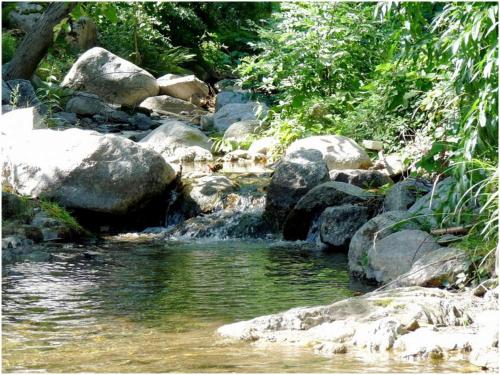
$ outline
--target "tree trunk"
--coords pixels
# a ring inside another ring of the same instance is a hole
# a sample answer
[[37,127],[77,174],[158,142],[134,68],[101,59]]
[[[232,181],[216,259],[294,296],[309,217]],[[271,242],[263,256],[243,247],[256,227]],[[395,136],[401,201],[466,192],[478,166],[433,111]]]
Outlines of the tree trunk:
[[48,49],[53,44],[53,28],[67,16],[76,5],[75,2],[68,3],[58,2],[50,4],[39,20],[34,26],[32,31],[25,36],[21,44],[17,49],[13,58],[8,64],[4,77],[5,80],[16,79],[30,79],[34,73],[39,63],[44,57]]

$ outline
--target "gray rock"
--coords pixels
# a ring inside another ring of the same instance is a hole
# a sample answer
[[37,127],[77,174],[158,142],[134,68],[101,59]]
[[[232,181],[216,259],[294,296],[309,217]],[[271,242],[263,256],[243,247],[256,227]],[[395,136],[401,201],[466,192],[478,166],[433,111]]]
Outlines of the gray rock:
[[139,144],[155,151],[162,155],[166,159],[176,158],[176,150],[194,146],[198,146],[208,151],[211,151],[211,141],[207,136],[198,129],[188,125],[179,121],[171,121],[164,121],[161,126],[157,128],[140,141]]
[[234,187],[231,181],[226,176],[212,176],[203,177],[192,182],[189,196],[198,206],[201,212],[206,213],[213,211],[217,206],[222,204],[222,200],[223,196],[234,191]]
[[160,94],[167,95],[187,101],[192,101],[194,98],[203,99],[209,95],[209,89],[207,85],[193,75],[172,77],[174,75],[167,75],[157,79],[160,90]]
[[47,107],[40,102],[30,81],[21,79],[15,79],[17,80],[2,81],[2,104],[10,104],[17,108],[36,107],[40,114],[45,114],[47,111]]
[[13,11],[9,13],[9,19],[17,28],[21,29],[24,33],[29,33],[34,30],[35,25],[40,19],[42,15],[41,13],[27,13],[16,10],[18,11]]
[[439,287],[456,284],[458,275],[467,273],[470,263],[467,254],[462,250],[454,248],[439,248],[423,256],[414,263],[410,271],[400,276],[397,282],[392,285],[392,287],[414,286],[435,287]]
[[60,119],[67,123],[71,125],[75,125],[77,123],[78,119],[76,114],[75,113],[67,112],[57,112],[52,115],[52,118],[56,119]]
[[327,135],[323,136],[313,136],[298,140],[292,143],[286,150],[286,154],[292,153],[298,150],[316,150],[321,152],[329,170],[336,169],[367,169],[372,163],[366,151],[354,141],[346,137],[334,135]]
[[257,120],[243,120],[245,121],[240,121],[232,124],[225,132],[223,138],[225,140],[232,140],[237,142],[241,142],[246,140],[250,135],[255,134],[261,123]]
[[137,130],[142,130],[142,131],[151,129],[152,125],[153,127],[153,122],[150,117],[144,114],[140,113],[136,113],[135,115],[131,117],[130,122]]
[[256,163],[261,163],[267,160],[265,155],[257,153],[251,153],[246,150],[235,150],[225,154],[222,159],[223,161],[232,163],[239,162],[252,161]]
[[[359,276],[366,276],[366,272],[369,272],[367,255],[369,250],[373,247],[375,241],[382,239],[391,234],[403,229],[418,229],[418,225],[411,220],[412,215],[404,211],[390,211],[379,215],[371,219],[360,228],[354,235],[349,245],[348,258],[350,272]],[[372,277],[371,273],[369,276]]]
[[203,130],[208,130],[212,128],[213,128],[214,124],[213,115],[214,114],[211,113],[201,116],[200,121],[200,128]]
[[320,152],[313,150],[307,150],[297,152],[289,155],[280,161],[276,167],[269,186],[266,199],[265,218],[274,228],[281,229],[288,214],[299,200],[312,188],[324,182],[329,181],[328,170]]
[[80,92],[76,94],[67,102],[66,107],[66,112],[68,112],[83,116],[92,116],[96,114],[101,114],[111,109],[111,108],[106,105],[98,96],[93,94]]
[[389,235],[381,240],[376,241],[374,245],[368,250],[368,267],[373,277],[377,282],[386,283],[409,271],[418,259],[430,252],[440,248],[439,244],[428,233],[418,230],[404,230]]
[[[378,205],[375,195],[355,186],[344,183],[329,181],[316,186],[306,193],[296,204],[287,216],[283,226],[283,238],[286,240],[305,240],[307,237],[313,222],[327,207],[344,205],[345,204],[366,204],[369,200],[373,200],[373,205]],[[369,215],[372,216],[376,209],[370,208]]]
[[132,106],[139,104],[148,97],[158,95],[159,91],[159,87],[154,77],[149,73],[128,61],[121,58],[100,47],[95,47],[88,50],[80,56],[63,80],[62,86],[95,94],[107,102]]
[[95,132],[76,129],[69,129],[64,131],[36,130],[21,139],[9,139],[4,146],[3,174],[2,183],[20,194],[36,197],[44,196],[49,199],[53,199],[64,206],[88,211],[121,215],[140,208],[147,202],[163,194],[168,184],[176,178],[172,168],[156,153],[145,149],[133,142],[117,136],[109,135],[101,135]]
[[404,162],[402,157],[397,154],[388,154],[390,155],[379,154],[379,159],[374,162],[373,169],[379,170],[381,172],[391,177],[399,176],[404,173],[407,169]]
[[450,177],[438,183],[429,193],[428,193],[420,198],[407,210],[414,215],[416,220],[423,226],[433,228],[438,226],[439,222],[437,215],[439,211],[445,205],[453,191],[456,182]]
[[257,153],[266,155],[270,155],[275,148],[279,145],[279,141],[276,138],[272,137],[266,137],[257,140],[253,142],[248,151],[255,154]]
[[213,160],[213,156],[211,152],[206,149],[199,146],[192,146],[188,147],[175,149],[174,156],[170,159],[174,162],[188,163],[195,162],[204,162]]
[[408,210],[409,207],[415,203],[416,199],[428,193],[432,186],[422,180],[418,180],[411,178],[397,183],[388,191],[384,203],[384,209],[387,211],[403,210],[402,211]]
[[320,236],[321,242],[334,247],[344,247],[349,244],[349,242],[359,228],[368,221],[369,217],[368,207],[365,207],[348,204],[335,207],[329,207],[324,210],[319,219]]
[[191,112],[203,109],[187,101],[166,95],[161,95],[159,96],[149,97],[140,103],[139,107],[148,109],[152,111],[164,111],[179,114],[182,112]]
[[250,99],[248,94],[239,92],[228,91],[224,91],[219,93],[216,95],[216,101],[215,105],[216,111],[220,110],[222,107],[228,104],[241,103],[245,103],[249,101]]
[[249,102],[245,103],[239,103],[227,104],[214,114],[213,118],[214,120],[214,127],[220,132],[224,132],[233,124],[239,121],[248,120],[256,120],[264,117],[267,112],[267,107],[263,104],[255,102]]
[[378,171],[371,170],[355,169],[334,170],[330,170],[330,179],[333,181],[342,182],[354,185],[363,188],[368,189],[373,188],[377,188],[387,184],[392,184],[393,182],[388,176]]

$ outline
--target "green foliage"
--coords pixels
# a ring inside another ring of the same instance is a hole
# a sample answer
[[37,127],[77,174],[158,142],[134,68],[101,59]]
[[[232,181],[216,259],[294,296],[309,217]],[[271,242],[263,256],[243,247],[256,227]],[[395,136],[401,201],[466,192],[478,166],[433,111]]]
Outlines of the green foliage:
[[18,42],[16,38],[14,37],[12,33],[8,32],[2,32],[2,60],[3,64],[7,63],[8,62],[13,58]]

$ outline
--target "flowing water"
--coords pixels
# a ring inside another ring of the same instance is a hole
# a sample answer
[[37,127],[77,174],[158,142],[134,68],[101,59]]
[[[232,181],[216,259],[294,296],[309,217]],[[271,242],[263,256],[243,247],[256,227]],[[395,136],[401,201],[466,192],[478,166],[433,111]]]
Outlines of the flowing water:
[[399,363],[390,359],[371,363],[366,356],[351,354],[332,359],[313,355],[311,348],[277,347],[259,347],[249,343],[229,341],[218,336],[215,330],[222,324],[278,312],[292,307],[330,303],[351,296],[345,255],[321,253],[306,247],[287,243],[245,242],[235,240],[223,242],[194,241],[188,242],[144,242],[138,241],[110,242],[100,246],[77,248],[70,245],[46,247],[39,251],[32,251],[23,257],[4,259],[3,272],[3,371],[94,372],[278,372],[393,371],[452,371],[465,370],[462,366]]

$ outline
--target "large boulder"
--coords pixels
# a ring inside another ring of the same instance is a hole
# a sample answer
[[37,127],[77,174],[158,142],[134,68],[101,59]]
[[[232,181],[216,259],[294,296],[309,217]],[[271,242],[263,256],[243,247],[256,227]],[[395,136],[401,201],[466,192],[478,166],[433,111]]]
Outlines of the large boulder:
[[424,255],[414,263],[408,272],[398,277],[398,281],[391,286],[393,287],[416,286],[431,287],[438,287],[454,285],[458,280],[460,274],[465,275],[469,269],[470,262],[466,253],[464,250],[448,247],[450,248],[439,248]]
[[228,104],[240,103],[245,103],[249,101],[249,95],[245,93],[229,91],[224,91],[217,94],[216,97],[215,107],[216,111],[220,110],[222,107]]
[[[283,238],[286,240],[305,240],[307,237],[313,222],[327,207],[336,206],[347,204],[361,204],[378,206],[378,200],[375,195],[360,188],[346,183],[329,181],[321,184],[313,188],[302,197],[288,214],[284,223],[283,230]],[[370,207],[369,213],[371,217],[375,211],[374,207]]]
[[377,188],[388,184],[392,184],[393,182],[388,176],[378,171],[358,169],[345,169],[343,170],[330,170],[330,177],[332,181],[342,182],[354,185],[362,188],[369,189]]
[[35,129],[40,129],[47,128],[44,118],[35,107],[16,109],[6,113],[1,116],[0,132],[5,135],[22,135]]
[[157,128],[140,141],[139,144],[147,148],[149,148],[161,154],[165,159],[170,160],[176,157],[180,149],[197,146],[210,152],[212,143],[208,137],[198,129],[179,121],[171,120],[166,120],[161,126]]
[[175,76],[167,74],[166,76],[161,77],[157,80],[161,95],[167,95],[184,100],[189,101],[195,98],[203,99],[209,95],[209,89],[207,85],[193,75],[183,76]]
[[373,277],[377,282],[384,283],[395,280],[401,275],[409,271],[416,262],[416,261],[432,251],[440,248],[440,246],[433,238],[430,234],[419,230],[404,230],[392,234],[376,242],[369,250],[367,256],[368,267]]
[[334,248],[344,248],[349,242],[359,228],[369,220],[369,211],[367,207],[349,204],[336,207],[329,207],[325,209],[319,218],[319,223],[320,239],[322,243]]
[[190,112],[198,110],[201,110],[201,108],[187,101],[166,95],[161,95],[157,96],[149,97],[139,104],[139,108],[146,108],[151,111],[164,111],[173,113],[178,114],[182,112]]
[[336,169],[366,169],[372,165],[371,161],[365,150],[354,141],[346,137],[335,135],[325,135],[323,136],[315,136],[309,137],[295,141],[287,148],[286,153],[287,154],[300,150],[316,150],[321,152],[329,170]]
[[81,55],[64,78],[62,86],[92,93],[97,95],[108,102],[130,106],[134,106],[142,102],[145,98],[158,95],[159,91],[159,87],[155,79],[151,74],[130,62],[121,58],[102,48],[98,47],[94,47]]
[[255,102],[249,102],[245,103],[237,103],[227,104],[214,114],[213,118],[214,122],[214,127],[220,132],[224,132],[233,124],[239,121],[248,120],[256,120],[264,117],[267,112],[267,107],[263,104]]
[[44,197],[52,199],[67,207],[98,213],[121,215],[140,208],[147,202],[157,197],[164,192],[168,184],[174,180],[175,174],[172,168],[156,153],[145,149],[131,141],[114,135],[101,135],[95,132],[77,129],[69,129],[64,131],[36,130],[21,138],[8,138],[3,145],[3,154],[2,183],[17,193],[34,197]]
[[388,192],[385,198],[384,204],[384,208],[386,211],[407,210],[414,204],[417,199],[429,192],[432,186],[425,181],[411,178],[406,179],[406,180],[396,183]]
[[324,182],[329,181],[328,170],[320,152],[313,150],[303,150],[295,153],[291,153],[285,158],[280,161],[276,167],[269,186],[266,198],[266,205],[264,215],[266,219],[274,228],[281,229],[284,221],[290,211],[300,199],[312,188]]
[[405,211],[390,211],[377,216],[371,219],[367,222],[355,233],[350,242],[348,254],[348,261],[350,272],[358,276],[365,276],[369,278],[374,278],[367,266],[367,256],[368,252],[376,241],[384,238],[391,234],[403,229],[418,229],[418,225],[411,220],[412,215]]
[[243,120],[245,121],[240,121],[233,124],[225,131],[223,138],[225,140],[232,140],[237,142],[241,142],[246,140],[250,135],[255,134],[261,123],[257,120]]

